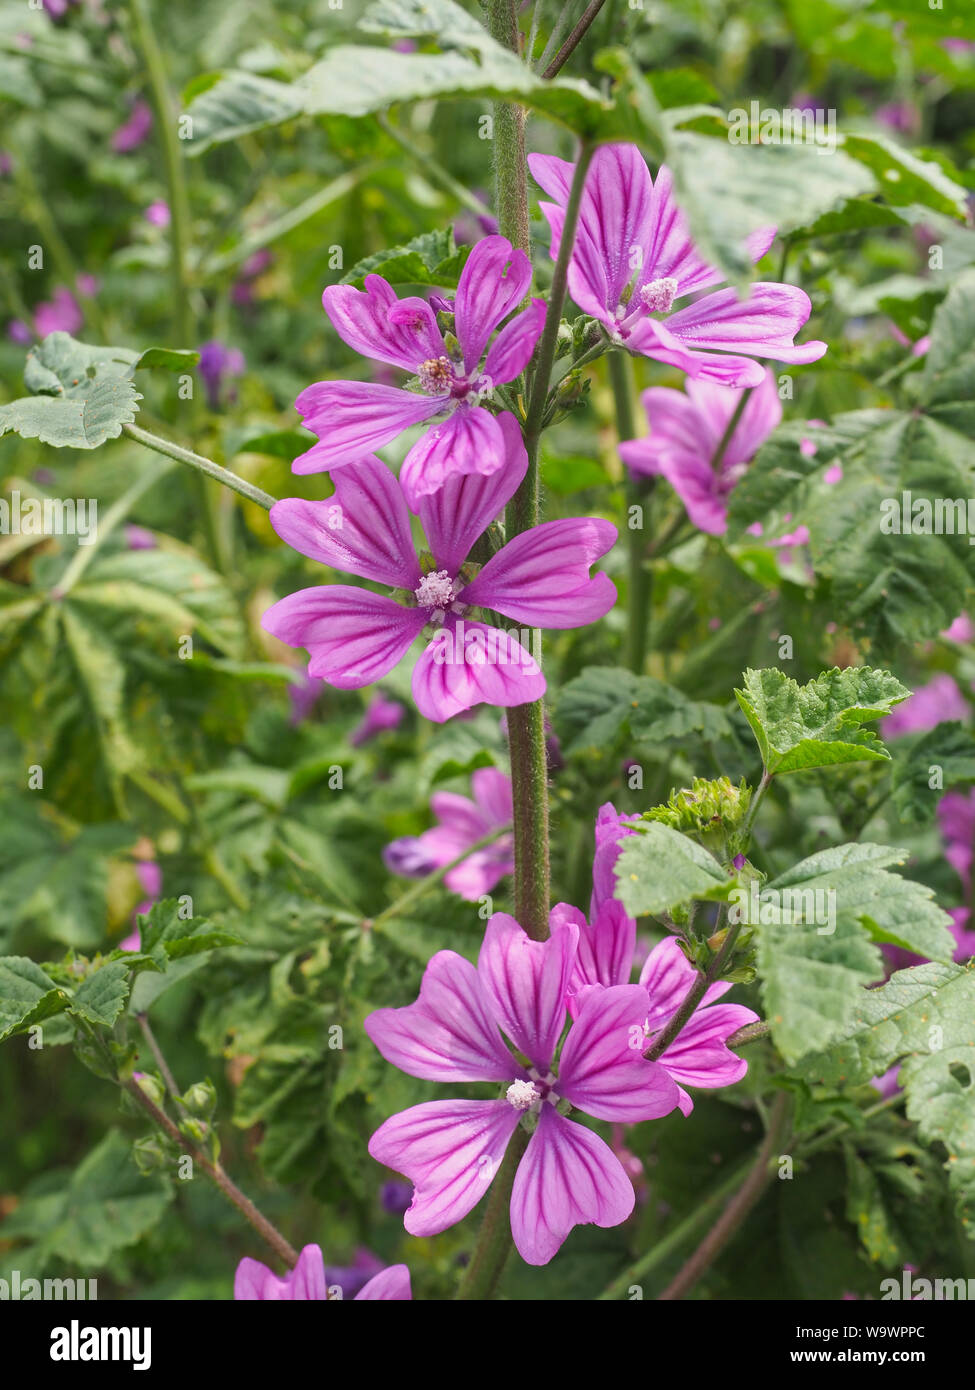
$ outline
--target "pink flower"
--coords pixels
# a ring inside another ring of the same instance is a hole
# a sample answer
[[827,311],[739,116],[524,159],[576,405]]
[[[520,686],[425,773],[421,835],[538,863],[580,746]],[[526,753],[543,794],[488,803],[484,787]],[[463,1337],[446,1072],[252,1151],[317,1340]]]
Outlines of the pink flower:
[[153,549],[157,547],[157,540],[151,531],[138,525],[129,523],[125,528],[126,545],[129,550],[140,550]]
[[[410,1234],[425,1236],[440,1232],[464,1218],[484,1195],[521,1120],[533,1128],[514,1180],[510,1211],[513,1241],[527,1264],[548,1264],[576,1224],[619,1225],[634,1208],[634,1190],[618,1158],[601,1138],[563,1113],[568,1104],[598,1119],[627,1124],[660,1117],[672,1111],[680,1098],[677,1086],[659,1065],[648,1061],[629,1043],[646,1018],[646,993],[638,986],[592,987],[577,994],[575,1016],[554,1073],[553,1060],[567,1017],[565,995],[575,964],[579,928],[572,922],[557,923],[547,942],[532,942],[514,919],[501,912],[490,918],[476,968],[454,951],[436,952],[426,969],[417,1003],[404,1008],[377,1010],[365,1020],[366,1031],[386,1059],[410,1075],[442,1082],[500,1082],[505,1093],[495,1100],[441,1100],[418,1105],[387,1120],[369,1141],[369,1152],[379,1162],[409,1177],[417,1190],[403,1221]],[[500,1028],[528,1062],[519,1062],[502,1040]]]
[[[417,837],[403,837],[390,843],[384,851],[384,861],[392,872],[409,877],[422,877],[451,862],[493,830],[510,827],[513,817],[511,779],[497,768],[480,768],[472,774],[473,800],[452,792],[435,792],[429,802],[439,824]],[[514,870],[513,835],[507,834],[471,855],[446,874],[444,881],[449,889],[469,901],[475,901],[489,893],[502,878]]]
[[378,275],[366,276],[364,292],[341,284],[323,292],[323,305],[341,339],[364,356],[408,371],[419,382],[419,392],[373,382],[327,381],[310,385],[295,402],[308,428],[319,435],[319,442],[293,462],[295,473],[311,473],[348,464],[385,445],[409,427],[439,417],[439,421],[408,452],[400,477],[410,509],[417,512],[421,499],[437,491],[448,477],[473,471],[488,476],[504,468],[507,450],[502,421],[478,403],[495,385],[513,380],[526,367],[542,328],[546,305],[539,299],[509,321],[488,349],[492,331],[523,300],[531,281],[530,259],[501,236],[488,236],[475,246],[462,272],[454,301],[455,335],[446,343],[431,305],[417,296],[398,301],[389,284]]
[[975,625],[968,614],[963,612],[940,634],[943,639],[960,644],[967,644],[975,640]]
[[939,826],[946,843],[946,858],[961,878],[967,891],[970,887],[975,837],[975,788],[966,795],[958,791],[948,793],[940,800],[937,810]]
[[147,207],[144,213],[145,220],[152,225],[163,228],[168,227],[171,220],[171,213],[168,203],[162,200],[156,200]]
[[473,577],[464,562],[471,547],[516,490],[527,469],[527,455],[514,417],[499,417],[505,448],[504,466],[490,475],[453,473],[439,493],[421,496],[419,512],[433,557],[433,569],[424,573],[414,550],[409,513],[401,487],[387,467],[372,456],[337,471],[334,495],[323,502],[284,498],[271,508],[271,522],[280,537],[299,552],[347,573],[408,593],[406,604],[361,588],[333,584],[302,590],[279,601],[263,615],[263,628],[293,647],[305,647],[311,656],[308,673],[342,689],[359,688],[381,680],[403,657],[426,626],[433,635],[413,671],[412,688],[417,707],[426,718],[440,722],[479,703],[508,707],[539,699],[547,686],[534,658],[508,633],[468,618],[473,606],[488,608],[527,626],[574,628],[600,619],[614,604],[617,590],[604,573],[589,578],[589,567],[612,546],[618,532],[610,523],[596,519],[549,521],[510,540]]
[[[715,1003],[733,987],[729,981],[719,981],[709,987],[691,1017],[657,1061],[679,1086],[679,1107],[685,1116],[691,1113],[694,1104],[683,1085],[709,1089],[735,1084],[747,1073],[747,1062],[725,1046],[729,1037],[746,1024],[758,1021],[758,1015],[742,1005]],[[612,987],[629,983],[636,944],[636,921],[627,915],[618,900],[606,900],[588,924],[580,910],[562,902],[552,909],[551,922],[574,922],[579,932],[579,946],[569,990],[569,1010],[575,1012],[575,996],[592,986]],[[646,990],[645,1047],[670,1023],[699,977],[674,937],[667,937],[651,949],[643,966],[638,982]]]
[[970,709],[956,682],[949,674],[940,671],[925,685],[917,688],[914,693],[881,721],[880,726],[882,737],[889,739],[910,733],[933,729],[939,722],[966,719]]
[[[672,174],[662,166],[654,183],[636,145],[601,145],[592,160],[583,191],[578,231],[568,272],[569,292],[580,309],[602,322],[614,344],[679,368],[693,378],[702,377],[733,387],[758,386],[765,370],[749,357],[763,357],[785,363],[809,363],[825,354],[826,344],[817,340],[795,347],[792,339],[810,316],[810,298],[796,286],[755,282],[743,303],[731,287],[710,293],[671,313],[675,301],[721,282],[722,274],[699,258],[683,217],[672,198]],[[533,177],[556,202],[539,204],[551,227],[551,256],[557,256],[574,166],[556,157],[534,154],[527,157]],[[762,259],[777,231],[772,226],[749,235],[746,246],[753,261]]]
[[377,736],[381,732],[397,728],[406,712],[405,707],[400,702],[388,699],[378,691],[368,705],[362,720],[350,736],[351,746],[360,746]]
[[[131,915],[130,921],[135,924],[138,918],[148,914],[156,901],[160,898],[162,890],[162,876],[160,866],[153,860],[138,860],[135,865],[136,875],[143,892],[148,896],[136,906]],[[117,944],[120,950],[139,951],[141,947],[141,933],[137,924],[130,933]]]
[[116,130],[111,139],[111,149],[117,153],[129,153],[143,143],[151,131],[153,120],[152,110],[148,103],[140,99],[133,104],[131,112],[125,123]]
[[614,867],[622,848],[622,840],[638,832],[625,823],[635,817],[631,814],[620,814],[611,803],[607,802],[599,808],[595,824],[595,849],[592,880],[593,884],[590,907],[590,918],[595,922],[605,902],[615,898],[616,884]]
[[720,386],[709,380],[688,380],[686,393],[668,388],[654,387],[644,392],[641,398],[652,428],[649,436],[620,444],[620,456],[635,475],[663,475],[682,499],[692,524],[708,534],[721,535],[727,530],[727,500],[756,451],[781,420],[782,409],[772,373],[766,370],[747,401],[740,419],[715,469],[711,464],[743,394],[741,389]]
[[34,310],[35,327],[38,337],[43,338],[54,331],[63,331],[70,334],[75,334],[81,329],[83,322],[82,312],[73,294],[66,288],[55,289],[51,301],[39,303]]
[[[327,1297],[326,1271],[321,1247],[310,1243],[302,1249],[296,1266],[283,1276],[278,1276],[262,1262],[246,1257],[239,1262],[234,1280],[234,1300],[239,1301],[324,1301]],[[403,1301],[412,1299],[409,1270],[406,1265],[398,1264],[385,1269],[367,1282],[354,1297],[354,1301],[367,1300]]]

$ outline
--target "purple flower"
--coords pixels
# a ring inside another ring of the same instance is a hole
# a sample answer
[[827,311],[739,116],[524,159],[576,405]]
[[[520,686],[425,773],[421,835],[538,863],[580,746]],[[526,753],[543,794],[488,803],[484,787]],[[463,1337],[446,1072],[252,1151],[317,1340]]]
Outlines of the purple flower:
[[881,105],[875,112],[875,118],[883,125],[897,134],[914,137],[919,133],[921,120],[920,111],[915,103],[904,101],[896,101]]
[[[579,928],[572,922],[557,923],[547,942],[532,941],[513,918],[500,912],[490,918],[476,967],[452,950],[435,953],[426,969],[417,1003],[401,1009],[379,1009],[365,1019],[365,1030],[387,1060],[409,1074],[438,1082],[500,1082],[505,1092],[496,1100],[444,1100],[418,1105],[387,1120],[371,1138],[368,1151],[379,1162],[409,1177],[417,1190],[403,1223],[411,1235],[426,1236],[441,1232],[466,1216],[483,1196],[520,1121],[533,1127],[530,1141],[515,1175],[510,1208],[513,1241],[527,1264],[547,1264],[576,1224],[619,1225],[634,1208],[634,1190],[618,1158],[601,1138],[563,1113],[568,1104],[598,1119],[627,1124],[661,1117],[676,1108],[679,1089],[660,1065],[646,1060],[629,1042],[646,1018],[646,993],[638,986],[592,987],[577,994],[575,1015],[554,1073],[553,1058],[566,1021],[566,992],[575,964]],[[521,1063],[501,1040],[500,1028],[528,1062]]]
[[201,345],[198,370],[204,382],[209,408],[218,411],[224,399],[224,386],[227,385],[226,400],[234,400],[236,391],[229,383],[246,371],[245,359],[239,349],[228,347],[217,340],[211,340]]
[[633,820],[633,815],[618,813],[612,803],[606,802],[598,811],[595,826],[595,852],[593,866],[593,883],[590,907],[590,920],[596,921],[605,902],[615,898],[616,884],[614,867],[622,848],[621,840],[638,832],[626,824],[627,819]]
[[[234,1300],[239,1301],[326,1301],[328,1285],[322,1252],[317,1244],[309,1244],[302,1249],[296,1266],[284,1276],[278,1276],[262,1262],[246,1257],[239,1262],[234,1280]],[[410,1300],[412,1296],[408,1266],[398,1264],[385,1269],[367,1282],[355,1295],[355,1300]]]
[[882,736],[887,739],[898,737],[906,734],[933,729],[939,722],[966,719],[969,711],[968,704],[954,679],[945,672],[936,674],[927,684],[916,689],[914,693],[881,721],[880,726]]
[[312,384],[297,399],[296,406],[320,441],[293,462],[294,472],[304,474],[343,466],[390,442],[406,428],[437,417],[441,419],[407,453],[400,478],[410,508],[417,513],[421,499],[437,491],[450,476],[471,472],[489,476],[504,467],[507,449],[501,420],[478,403],[495,385],[513,380],[526,367],[542,328],[546,305],[538,299],[506,325],[488,349],[492,331],[525,298],[532,276],[529,258],[501,236],[490,236],[476,245],[462,271],[455,298],[455,334],[446,342],[429,303],[416,297],[398,300],[388,283],[377,275],[366,276],[364,292],[339,284],[323,292],[323,305],[341,339],[364,356],[406,370],[419,381],[419,392],[373,382],[329,381]]
[[473,194],[478,201],[484,204],[484,213],[476,214],[465,208],[455,220],[453,227],[454,239],[458,246],[477,243],[484,236],[497,234],[499,229],[497,220],[490,212],[490,198],[481,189],[473,189]]
[[31,327],[22,320],[16,319],[8,323],[7,332],[8,338],[13,342],[23,346],[29,346],[33,340]]
[[43,339],[49,334],[56,331],[63,331],[70,334],[75,334],[81,329],[83,322],[82,312],[71,291],[65,288],[57,288],[50,301],[39,303],[34,310],[35,328],[38,336]]
[[[392,872],[408,877],[422,877],[449,863],[492,831],[511,826],[513,818],[511,778],[496,768],[481,768],[472,773],[473,800],[452,792],[436,792],[431,796],[430,805],[438,824],[417,837],[401,837],[384,849],[384,862]],[[476,901],[491,891],[500,879],[514,870],[513,835],[508,834],[470,855],[446,874],[444,881],[447,887],[467,900]]]
[[[747,1073],[747,1062],[726,1047],[727,1038],[746,1024],[757,1021],[759,1016],[743,1005],[715,1003],[733,987],[730,982],[720,981],[710,986],[689,1020],[657,1061],[679,1086],[679,1108],[686,1117],[694,1107],[684,1085],[710,1089],[734,1084]],[[578,909],[562,902],[552,909],[550,923],[574,922],[580,935],[575,966],[569,988],[569,1010],[574,1014],[576,997],[592,986],[612,987],[629,984],[636,945],[636,924],[616,899],[606,899],[589,923]],[[660,941],[648,954],[638,981],[646,991],[645,1048],[670,1023],[699,977],[673,936]]]
[[950,792],[941,798],[937,810],[939,827],[946,842],[946,858],[958,874],[966,888],[966,893],[970,888],[973,857],[975,842],[975,788],[966,795],[960,792]]
[[395,1180],[388,1180],[381,1185],[380,1192],[380,1202],[385,1212],[395,1215],[403,1215],[408,1209],[412,1200],[412,1189],[410,1184]]
[[[159,866],[154,860],[145,859],[136,861],[135,867],[137,878],[146,898],[134,908],[129,920],[134,924],[140,916],[147,915],[161,895],[162,889],[162,874]],[[141,934],[138,926],[134,925],[132,931],[118,943],[119,949],[129,951],[139,951],[141,947]]]
[[[662,166],[654,183],[636,146],[604,145],[597,150],[585,181],[577,235],[568,272],[568,287],[577,306],[600,321],[615,344],[681,369],[693,378],[702,377],[733,387],[759,386],[765,371],[750,355],[787,363],[812,363],[826,352],[826,344],[817,340],[795,347],[792,340],[812,311],[808,296],[796,286],[757,282],[743,303],[732,288],[717,290],[671,313],[675,301],[721,282],[721,273],[700,259],[672,196],[672,175]],[[528,156],[532,176],[556,202],[539,204],[552,229],[551,256],[557,256],[574,165],[555,157],[535,154]],[[777,231],[772,226],[753,233],[745,242],[752,260],[762,259]]]
[[969,615],[963,611],[940,635],[943,639],[960,644],[968,644],[975,640],[975,625]]
[[467,618],[471,607],[482,606],[528,626],[571,629],[600,619],[614,604],[617,590],[604,573],[589,578],[589,567],[614,544],[617,528],[598,518],[549,521],[512,539],[472,577],[464,563],[470,548],[515,492],[527,469],[527,455],[513,415],[498,417],[507,451],[503,467],[490,475],[453,473],[439,493],[420,498],[420,515],[432,553],[432,570],[423,571],[415,553],[407,505],[400,485],[379,458],[370,457],[337,471],[334,495],[323,502],[291,498],[277,502],[269,513],[275,531],[288,545],[321,563],[408,594],[410,606],[362,588],[331,584],[302,590],[279,601],[264,614],[262,627],[287,644],[310,652],[309,672],[344,690],[379,682],[405,655],[428,624],[434,634],[414,667],[411,689],[423,717],[440,722],[481,702],[510,707],[541,698],[546,680],[532,656],[508,633]]
[[164,228],[169,226],[171,219],[171,213],[168,203],[163,200],[156,200],[145,209],[144,216],[146,221],[155,226]]
[[369,741],[383,731],[395,729],[399,726],[407,710],[400,702],[388,699],[378,691],[369,702],[362,720],[350,736],[351,746],[360,746]]
[[12,157],[8,152],[0,150],[0,176],[9,176],[12,172],[14,167]]
[[144,142],[152,129],[153,119],[152,110],[148,103],[140,99],[133,104],[130,115],[124,124],[117,129],[111,139],[111,147],[114,152],[125,153],[132,151]]
[[654,387],[644,392],[641,398],[652,428],[649,436],[619,444],[620,456],[635,475],[663,475],[682,499],[692,524],[710,535],[722,535],[727,529],[727,500],[756,451],[781,420],[782,410],[773,374],[767,369],[746,403],[740,419],[715,470],[711,463],[743,394],[741,389],[724,387],[707,380],[688,380],[686,393],[668,388]]
[[325,682],[319,678],[312,677],[304,670],[297,672],[294,680],[289,684],[288,691],[291,709],[289,722],[292,727],[296,727],[310,716],[325,686]]
[[156,539],[152,532],[136,524],[127,524],[125,528],[126,545],[129,550],[144,550],[156,548],[157,544]]
[[971,54],[975,49],[975,40],[970,40],[954,37],[948,37],[939,41],[943,49],[955,56]]

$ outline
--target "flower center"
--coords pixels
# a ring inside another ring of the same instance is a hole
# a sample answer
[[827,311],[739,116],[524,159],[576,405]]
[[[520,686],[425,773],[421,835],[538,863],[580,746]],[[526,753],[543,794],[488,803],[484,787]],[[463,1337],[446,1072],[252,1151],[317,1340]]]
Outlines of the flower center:
[[446,609],[453,599],[454,595],[453,580],[445,569],[425,575],[414,592],[419,605],[426,608]]
[[639,292],[641,301],[648,312],[669,312],[672,306],[678,290],[678,281],[672,277],[664,277],[651,281],[642,287]]
[[455,380],[454,368],[448,356],[441,356],[424,361],[419,368],[418,377],[421,386],[425,392],[436,395],[441,395],[451,390]]
[[509,1104],[518,1111],[528,1111],[537,1101],[541,1099],[541,1095],[537,1087],[531,1081],[515,1080],[508,1088],[506,1092],[506,1098]]

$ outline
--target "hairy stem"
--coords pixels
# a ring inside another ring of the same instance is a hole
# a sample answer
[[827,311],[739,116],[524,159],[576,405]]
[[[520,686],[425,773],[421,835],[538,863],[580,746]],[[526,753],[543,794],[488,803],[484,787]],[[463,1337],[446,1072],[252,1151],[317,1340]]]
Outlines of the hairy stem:
[[122,427],[126,435],[149,448],[167,457],[186,464],[220,483],[267,510],[273,506],[277,499],[222,466],[200,455],[131,424],[127,424]]
[[[525,137],[526,109],[520,104],[498,101],[493,106],[493,138],[495,161],[496,198],[500,233],[516,247],[528,253],[530,249],[526,150]],[[488,26],[492,37],[515,54],[519,52],[519,35],[516,0],[488,0]]]
[[218,1163],[212,1160],[183,1134],[169,1116],[147,1096],[135,1080],[122,1082],[123,1087],[148,1114],[156,1125],[200,1166],[282,1260],[292,1269],[297,1263],[298,1253],[246,1195],[237,1186]]

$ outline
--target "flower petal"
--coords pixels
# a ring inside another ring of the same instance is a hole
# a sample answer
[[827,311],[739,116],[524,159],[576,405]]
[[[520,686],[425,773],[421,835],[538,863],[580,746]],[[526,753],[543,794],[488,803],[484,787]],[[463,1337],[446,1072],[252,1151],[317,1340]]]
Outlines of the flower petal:
[[441,722],[482,702],[497,706],[515,706],[540,699],[546,690],[545,680],[538,665],[528,651],[508,633],[481,623],[455,619],[452,614],[419,658],[413,671],[412,692],[419,711],[425,718]]
[[370,1279],[355,1296],[354,1301],[401,1301],[412,1300],[409,1268],[404,1264],[397,1264],[389,1267]]
[[415,1236],[435,1235],[464,1218],[473,1209],[491,1183],[519,1119],[519,1112],[504,1100],[485,1101],[441,1100],[418,1105],[388,1119],[372,1137],[367,1148],[374,1159],[409,1178],[415,1186],[413,1201],[404,1218],[405,1229]]
[[604,1228],[620,1225],[631,1213],[636,1201],[633,1186],[616,1156],[601,1138],[580,1124],[562,1117],[551,1105],[543,1105],[539,1123],[515,1174],[510,1209],[512,1234],[517,1251],[528,1264],[537,1266],[549,1263],[575,1225],[594,1224]]
[[565,996],[575,957],[578,929],[573,922],[556,923],[547,941],[533,941],[514,918],[505,913],[495,913],[489,920],[478,958],[477,971],[480,980],[492,1002],[493,1012],[504,1032],[540,1072],[549,1070],[566,1019]]
[[625,912],[620,901],[610,898],[602,904],[591,925],[587,922],[581,913],[565,904],[558,904],[552,909],[551,918],[555,919],[571,913],[573,920],[581,919],[578,951],[570,987],[573,994],[586,985],[596,984],[610,986],[630,984],[636,939],[636,921]]
[[710,1089],[738,1082],[747,1073],[747,1061],[726,1047],[727,1039],[740,1028],[758,1020],[758,1015],[744,1006],[728,1003],[698,1008],[672,1043],[659,1059],[660,1064],[678,1084]]
[[234,1296],[235,1301],[325,1301],[327,1296],[325,1270],[322,1250],[317,1244],[309,1244],[302,1249],[295,1267],[282,1277],[277,1276],[269,1267],[247,1256],[239,1262],[235,1275]]
[[455,331],[462,350],[465,372],[472,373],[480,361],[492,332],[505,316],[519,304],[526,294],[532,278],[531,262],[523,250],[513,250],[511,243],[503,235],[486,236],[474,246],[461,274],[455,298]]
[[438,398],[376,383],[348,381],[329,381],[311,384],[297,398],[296,407],[303,416],[306,427],[319,436],[319,441],[293,461],[292,472],[306,474],[329,470],[357,460],[388,443],[406,429],[434,415],[449,403],[449,397]]
[[612,547],[618,535],[617,528],[607,521],[587,518],[548,521],[513,538],[485,565],[470,585],[459,594],[462,602],[484,606],[522,623],[545,628],[571,628],[585,625],[605,615],[616,601],[616,588],[604,573],[589,579],[589,567]]
[[446,354],[446,349],[432,310],[426,302],[418,299],[399,301],[391,287],[381,276],[373,274],[365,278],[363,292],[348,284],[326,287],[322,297],[325,310],[341,339],[362,356],[398,366],[414,374],[425,360]]
[[502,511],[519,486],[527,471],[528,457],[517,420],[509,411],[495,417],[503,438],[504,458],[502,466],[487,476],[480,472],[454,473],[449,475],[437,491],[419,496],[416,508],[438,567],[455,576],[474,543]]
[[734,289],[719,290],[668,316],[664,322],[669,333],[691,348],[726,350],[769,358],[777,362],[802,364],[818,360],[827,350],[827,344],[815,340],[794,347],[792,339],[809,318],[811,307],[809,297],[797,286],[756,282],[750,286],[747,299],[740,301]]
[[262,627],[292,647],[306,647],[311,658],[307,672],[341,689],[356,689],[379,680],[400,661],[426,622],[425,609],[407,609],[388,597],[345,585],[327,585],[298,591],[276,602],[262,617]]
[[593,883],[589,916],[591,921],[595,921],[606,901],[614,899],[616,890],[615,865],[621,851],[621,840],[638,832],[625,822],[633,817],[617,812],[612,803],[606,802],[599,808],[594,829],[595,848],[593,864]]
[[276,502],[269,512],[272,525],[280,538],[302,554],[344,572],[397,588],[416,589],[421,577],[410,528],[410,518],[399,485],[388,467],[373,456],[336,471],[334,496],[317,502],[291,497]]
[[[649,1006],[647,1010],[647,1024],[652,1031],[661,1029],[679,1009],[698,978],[698,972],[684,954],[677,939],[671,936],[663,939],[649,952],[639,977],[639,984],[645,988],[649,997]],[[705,1007],[728,992],[732,985],[726,981],[716,981],[704,994],[699,1008]]]
[[453,951],[438,951],[429,962],[424,973],[418,1000],[407,1007],[378,1009],[367,1016],[364,1026],[367,1034],[385,1058],[405,1073],[425,1079],[451,1082],[511,1080],[525,1075],[503,1043],[497,1025],[504,1020],[496,1012],[491,997],[474,965]]
[[598,985],[585,987],[577,994],[575,1017],[560,1058],[558,1092],[583,1111],[599,1118],[629,1124],[670,1114],[678,1102],[678,1087],[660,1064],[643,1058],[647,996],[639,985],[621,985],[604,988]]
[[504,467],[508,455],[507,438],[499,420],[484,408],[462,404],[443,421],[432,426],[408,452],[400,472],[400,483],[410,509],[418,514],[424,497],[442,488],[452,476],[471,473],[491,475]]
[[546,305],[543,299],[533,299],[529,307],[513,318],[501,331],[491,345],[483,369],[483,376],[492,386],[513,381],[527,366],[543,328],[546,314]]

